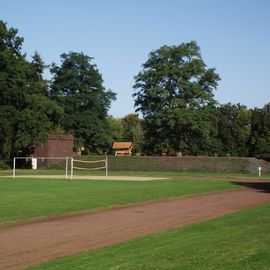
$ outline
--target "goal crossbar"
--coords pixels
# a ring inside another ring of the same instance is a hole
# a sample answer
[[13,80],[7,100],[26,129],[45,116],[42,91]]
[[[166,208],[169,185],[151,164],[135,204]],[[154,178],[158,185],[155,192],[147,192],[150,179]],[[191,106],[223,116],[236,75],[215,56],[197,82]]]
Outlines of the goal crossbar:
[[106,166],[93,168],[87,168],[77,167],[73,166],[73,169],[82,170],[88,171],[92,171],[97,170],[106,169]]
[[73,159],[74,162],[81,163],[91,164],[96,163],[106,162],[106,159],[102,160],[91,161],[77,160]]

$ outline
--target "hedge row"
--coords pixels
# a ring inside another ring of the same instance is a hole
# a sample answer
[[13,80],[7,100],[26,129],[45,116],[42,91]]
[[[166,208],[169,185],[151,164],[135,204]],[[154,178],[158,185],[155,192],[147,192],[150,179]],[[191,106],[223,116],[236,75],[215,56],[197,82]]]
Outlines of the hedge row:
[[259,160],[255,158],[246,158],[202,157],[177,157],[169,156],[171,157],[159,156],[141,156],[119,157],[109,156],[109,164],[110,170],[115,171],[168,171],[183,172],[187,171],[194,172],[209,172],[232,173],[256,173],[258,166],[262,167],[264,172],[270,172],[270,163],[263,160]]

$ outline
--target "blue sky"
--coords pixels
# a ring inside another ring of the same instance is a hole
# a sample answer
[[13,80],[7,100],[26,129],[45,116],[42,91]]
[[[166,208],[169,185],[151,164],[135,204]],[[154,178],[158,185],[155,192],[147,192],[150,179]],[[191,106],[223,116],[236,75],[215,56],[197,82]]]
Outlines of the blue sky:
[[[23,51],[30,57],[37,50],[47,64],[54,62],[59,64],[60,54],[72,51],[83,52],[92,57],[103,77],[105,87],[111,89],[117,93],[117,101],[113,103],[109,113],[116,117],[121,117],[134,112],[134,101],[132,97],[134,80],[134,76],[140,71],[150,52],[164,45],[176,45],[193,40],[200,46],[203,59],[208,67],[215,67],[221,78],[218,88],[215,92],[215,98],[221,103],[240,103],[251,107],[261,107],[270,101],[270,0],[147,0],[29,0],[1,0],[0,5],[0,19],[8,23],[8,27],[14,27],[19,29],[19,35],[24,37]],[[48,70],[44,76],[50,78]]]

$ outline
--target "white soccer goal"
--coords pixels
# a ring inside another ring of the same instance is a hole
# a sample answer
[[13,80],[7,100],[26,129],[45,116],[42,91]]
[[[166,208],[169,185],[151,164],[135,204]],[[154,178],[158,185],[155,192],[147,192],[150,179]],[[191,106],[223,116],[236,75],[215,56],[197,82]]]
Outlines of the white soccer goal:
[[[105,159],[95,160],[88,161],[84,160],[79,160],[71,158],[71,179],[73,179],[74,170],[92,171],[99,170],[105,170],[105,175],[108,176],[108,158],[106,155]],[[99,164],[101,165],[96,165]]]
[[[16,170],[18,166],[18,161],[22,161],[24,164],[28,163],[29,167],[33,169],[34,170],[36,170],[40,168],[45,168],[47,169],[56,167],[64,172],[65,178],[68,179],[69,173],[69,166],[71,169],[71,162],[73,158],[69,157],[14,157],[13,162],[13,171],[12,178],[15,179],[16,177]],[[71,179],[71,174],[70,177]]]

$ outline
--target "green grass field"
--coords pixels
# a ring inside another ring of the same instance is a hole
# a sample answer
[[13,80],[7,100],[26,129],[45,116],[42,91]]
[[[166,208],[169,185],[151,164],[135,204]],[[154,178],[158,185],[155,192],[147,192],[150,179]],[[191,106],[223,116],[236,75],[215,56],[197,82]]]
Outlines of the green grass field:
[[137,182],[131,181],[99,181],[79,180],[71,181],[59,179],[29,179],[19,178],[14,181],[9,178],[0,178],[0,223],[9,221],[56,215],[71,212],[98,208],[102,208],[141,202],[148,201],[160,200],[168,198],[218,190],[235,188],[239,187],[228,182],[220,181],[189,180],[187,176],[186,180],[182,180],[172,179],[174,180]]
[[33,270],[46,269],[61,270],[86,269],[105,270],[103,269],[138,270],[217,270],[266,270],[270,269],[270,204],[262,207],[247,210],[205,222],[177,229],[173,229],[166,232],[157,234],[147,237],[137,239],[109,247],[88,252],[54,261],[35,267],[28,268]]

